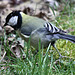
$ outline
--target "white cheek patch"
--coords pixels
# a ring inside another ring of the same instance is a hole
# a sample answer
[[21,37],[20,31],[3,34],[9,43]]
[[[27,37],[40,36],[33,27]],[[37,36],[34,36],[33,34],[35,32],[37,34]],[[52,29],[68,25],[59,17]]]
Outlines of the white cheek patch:
[[13,16],[15,17],[11,17],[8,23],[8,25],[12,25],[12,26],[16,25],[18,20],[18,16]]

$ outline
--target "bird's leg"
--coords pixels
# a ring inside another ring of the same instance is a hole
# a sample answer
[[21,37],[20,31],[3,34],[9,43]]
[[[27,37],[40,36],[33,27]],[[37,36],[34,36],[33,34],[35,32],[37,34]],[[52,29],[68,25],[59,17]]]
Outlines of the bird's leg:
[[60,57],[63,57],[55,45],[54,43],[53,46],[59,54]]
[[63,57],[68,58],[70,58],[66,56],[62,56],[61,54],[55,45],[56,44],[52,44],[52,45],[56,50],[59,54],[60,58],[65,58]]

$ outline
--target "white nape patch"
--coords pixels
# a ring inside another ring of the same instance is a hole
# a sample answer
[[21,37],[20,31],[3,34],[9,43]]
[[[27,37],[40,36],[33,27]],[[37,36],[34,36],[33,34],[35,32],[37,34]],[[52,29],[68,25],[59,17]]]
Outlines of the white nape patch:
[[18,16],[14,16],[12,17],[11,17],[8,23],[8,25],[12,25],[12,26],[16,25],[18,20]]

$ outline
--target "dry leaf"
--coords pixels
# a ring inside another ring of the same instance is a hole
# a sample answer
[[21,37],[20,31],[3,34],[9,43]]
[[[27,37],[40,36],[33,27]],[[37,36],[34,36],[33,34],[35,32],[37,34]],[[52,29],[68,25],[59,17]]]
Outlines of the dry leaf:
[[8,34],[14,31],[14,30],[15,29],[10,26],[6,26],[4,27],[6,31],[6,34]]
[[3,30],[1,26],[0,27],[0,36],[4,35],[3,34]]
[[8,3],[8,1],[0,1],[0,8],[4,8],[7,7]]
[[14,43],[11,47],[11,50],[16,57],[20,58],[21,54],[19,53],[21,52],[19,46],[15,44]]
[[20,58],[22,51],[21,53],[21,49],[25,48],[24,47],[24,41],[23,39],[20,43],[19,40],[17,44],[15,41],[11,47],[11,50],[16,57],[19,58]]
[[52,7],[53,9],[57,9],[59,6],[58,2],[55,0],[45,0],[45,3],[49,5],[48,6]]

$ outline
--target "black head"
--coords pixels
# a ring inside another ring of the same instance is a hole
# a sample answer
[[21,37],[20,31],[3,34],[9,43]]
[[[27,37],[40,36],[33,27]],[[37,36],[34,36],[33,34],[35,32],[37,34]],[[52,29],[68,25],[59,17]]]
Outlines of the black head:
[[4,26],[10,26],[14,28],[15,30],[21,28],[22,21],[22,17],[20,13],[20,11],[14,11],[10,13],[6,18],[6,24],[5,22]]

